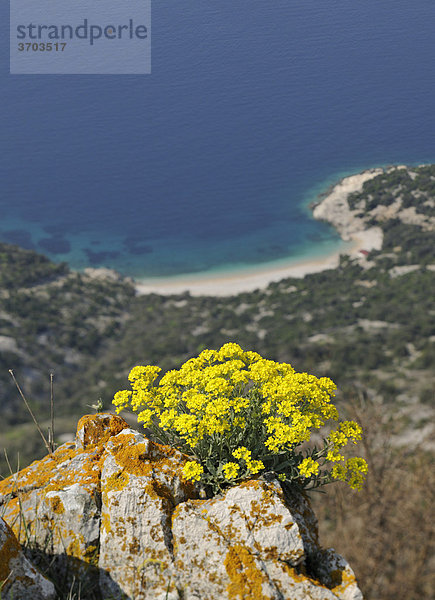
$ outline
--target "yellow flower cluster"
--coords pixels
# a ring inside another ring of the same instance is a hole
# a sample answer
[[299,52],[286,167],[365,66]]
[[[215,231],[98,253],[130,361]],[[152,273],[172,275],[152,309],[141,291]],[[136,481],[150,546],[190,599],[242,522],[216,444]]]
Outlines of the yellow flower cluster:
[[260,460],[252,460],[251,451],[246,448],[242,446],[233,451],[232,454],[234,458],[243,460],[246,464],[247,468],[250,473],[255,474],[264,469],[264,463]]
[[335,465],[332,470],[332,476],[336,479],[344,481],[353,489],[361,490],[366,475],[368,471],[368,467],[366,461],[363,459],[358,457],[354,457],[348,459],[344,465]]
[[[361,428],[355,423],[346,421],[327,437],[325,456],[305,459],[296,458],[295,448],[310,440],[312,431],[321,428],[329,419],[338,421],[338,412],[332,401],[337,386],[328,378],[295,372],[291,365],[264,359],[257,353],[244,351],[236,343],[227,343],[218,350],[205,350],[182,365],[180,369],[169,371],[157,382],[161,370],[154,366],[137,366],[130,371],[129,379],[132,389],[116,392],[113,402],[118,412],[128,407],[138,413],[138,421],[160,432],[163,437],[197,459],[185,464],[184,477],[191,480],[216,483],[219,478],[228,481],[234,481],[260,472],[266,468],[278,471],[283,481],[288,477],[278,469],[284,455],[298,469],[300,478],[306,480],[320,477],[320,457],[334,463],[345,461],[339,451],[349,441],[356,442],[361,436]],[[333,477],[355,483],[356,471],[363,473],[361,465],[347,461],[344,466],[334,465]]]
[[300,472],[303,477],[308,478],[318,473],[319,469],[319,462],[315,461],[310,457],[303,460],[298,466]]
[[345,421],[340,424],[338,429],[330,433],[328,437],[328,441],[331,447],[327,454],[327,460],[334,462],[344,460],[344,456],[338,451],[343,447],[351,440],[355,445],[362,437],[362,432],[361,428],[357,423],[350,421]]
[[187,480],[198,481],[201,479],[201,476],[204,471],[203,467],[195,461],[188,461],[184,466],[182,471],[184,476]]
[[234,479],[238,476],[240,469],[239,465],[237,463],[231,462],[227,462],[223,467],[223,471],[225,475],[226,479],[231,480],[229,479]]

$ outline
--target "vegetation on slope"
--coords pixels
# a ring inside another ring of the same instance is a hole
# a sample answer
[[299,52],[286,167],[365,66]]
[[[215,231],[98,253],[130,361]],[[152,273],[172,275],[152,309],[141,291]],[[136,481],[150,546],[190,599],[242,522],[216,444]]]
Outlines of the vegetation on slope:
[[[349,199],[364,209],[365,219],[383,228],[384,248],[358,260],[343,258],[339,268],[272,284],[266,289],[226,298],[146,295],[136,297],[132,282],[114,277],[100,277],[71,272],[65,265],[56,265],[35,253],[4,244],[0,245],[0,402],[2,408],[1,431],[29,420],[7,371],[12,368],[41,418],[48,416],[49,374],[54,369],[57,412],[61,415],[79,416],[101,397],[105,406],[109,408],[114,392],[121,387],[129,370],[137,364],[159,364],[164,369],[175,368],[205,348],[217,348],[229,340],[318,376],[329,375],[346,394],[350,387],[364,387],[388,403],[428,405],[433,400],[430,369],[434,361],[434,312],[432,307],[434,234],[432,213],[435,202],[430,196],[435,178],[435,166],[412,169],[412,178],[405,169],[381,175],[365,183],[363,193]],[[410,194],[414,197],[413,210],[422,218],[419,224],[404,223],[396,214],[379,213],[379,207]]]
[[[433,447],[428,443],[433,424],[435,313],[432,300],[434,285],[434,250],[435,166],[390,171],[365,183],[362,193],[349,197],[350,206],[361,212],[368,226],[380,226],[384,234],[383,248],[353,261],[343,257],[339,268],[297,279],[287,279],[257,291],[226,298],[146,295],[136,296],[131,282],[113,277],[99,278],[72,272],[64,265],[55,265],[35,253],[4,244],[0,244],[0,400],[2,419],[0,423],[0,447],[7,446],[13,463],[19,450],[21,466],[45,452],[30,432],[27,415],[7,370],[13,368],[41,421],[49,415],[49,373],[54,369],[58,432],[74,431],[76,420],[100,398],[108,409],[115,391],[123,387],[128,371],[137,364],[159,364],[164,370],[176,367],[205,348],[217,348],[229,340],[317,376],[329,375],[338,385],[340,409],[348,407],[349,399],[364,397],[368,406],[378,407],[379,415],[371,420],[373,432],[382,423],[382,438],[388,446],[389,463],[379,463],[369,476],[370,489],[365,496],[342,496],[337,487],[316,504],[327,542],[337,547],[354,565],[367,598],[429,598],[433,585],[428,562],[415,574],[415,568],[427,554],[430,529],[430,502],[421,499],[430,483],[428,474],[433,460]],[[387,559],[391,573],[373,578],[373,547],[385,553],[394,546]],[[403,536],[401,509],[412,530],[427,520],[426,533],[411,544]],[[408,569],[413,569],[412,581],[422,581],[419,587],[396,583]],[[356,544],[368,530],[367,551]],[[406,448],[408,453],[400,462],[396,444]],[[0,474],[9,475],[5,463],[0,460]],[[418,474],[418,486],[411,472],[414,468]],[[407,497],[406,507],[397,499]],[[392,484],[387,492],[382,482]]]

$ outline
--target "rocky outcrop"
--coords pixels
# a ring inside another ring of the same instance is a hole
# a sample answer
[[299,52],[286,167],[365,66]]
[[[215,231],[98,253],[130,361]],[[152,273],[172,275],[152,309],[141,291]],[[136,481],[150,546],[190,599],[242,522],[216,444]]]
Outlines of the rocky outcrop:
[[31,598],[33,600],[55,600],[57,596],[53,584],[40,574],[37,570],[24,555],[18,542],[12,530],[4,520],[0,517],[0,597],[4,600],[15,600]]
[[[345,177],[329,191],[313,209],[314,218],[331,223],[339,233],[344,241],[354,241],[358,246],[346,253],[355,258],[361,249],[366,251],[382,249],[383,239],[382,225],[387,221],[397,220],[406,225],[414,225],[419,227],[424,231],[433,231],[435,227],[435,218],[433,214],[434,200],[431,193],[426,189],[406,189],[406,185],[394,184],[384,185],[385,191],[391,196],[386,203],[380,199],[373,207],[373,195],[369,193],[363,193],[365,183],[382,175],[389,176],[405,171],[412,181],[418,176],[418,168],[414,170],[403,165],[386,168],[380,168],[370,169],[358,174]],[[409,197],[404,204],[404,198],[406,194],[414,198],[416,206],[409,206]],[[360,196],[357,201],[348,202],[354,193]]]
[[338,232],[344,241],[353,241],[358,243],[360,247],[368,251],[375,249],[379,251],[382,247],[383,237],[382,231],[380,227],[367,227],[366,218],[360,217],[360,210],[352,210],[349,205],[348,200],[349,195],[353,193],[362,191],[364,183],[384,172],[382,168],[366,170],[362,173],[344,178],[330,190],[330,192],[313,208],[313,215],[315,219],[325,221],[331,223]]
[[137,600],[285,600],[289,599],[358,600],[362,598],[351,569],[344,559],[332,550],[321,550],[318,540],[316,520],[307,498],[283,489],[273,475],[244,482],[210,499],[201,498],[198,489],[183,480],[181,469],[188,458],[173,448],[155,443],[133,430],[119,417],[107,414],[83,417],[79,425],[75,444],[65,444],[54,453],[0,484],[0,505],[6,521],[11,525],[20,541],[25,542],[22,525],[24,519],[28,532],[41,551],[56,559],[58,571],[63,569],[66,575],[91,573],[103,597],[130,598]]

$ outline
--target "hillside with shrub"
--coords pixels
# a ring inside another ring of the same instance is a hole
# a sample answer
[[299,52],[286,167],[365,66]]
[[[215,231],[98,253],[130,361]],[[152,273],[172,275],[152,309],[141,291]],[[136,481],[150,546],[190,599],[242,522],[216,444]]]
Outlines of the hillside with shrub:
[[[57,266],[38,254],[0,243],[0,447],[7,447],[10,463],[23,465],[45,453],[8,371],[12,368],[43,427],[48,423],[50,394],[50,372],[54,372],[55,387],[56,427],[59,438],[75,430],[76,421],[99,402],[108,410],[115,392],[124,387],[128,371],[135,365],[156,364],[166,370],[177,367],[206,348],[217,348],[230,340],[273,360],[292,364],[296,370],[333,378],[339,389],[337,401],[343,411],[358,417],[367,432],[363,451],[370,468],[367,487],[360,495],[331,486],[327,495],[315,498],[316,510],[321,518],[321,530],[327,541],[348,557],[360,578],[366,598],[428,598],[433,591],[430,557],[431,531],[430,518],[433,460],[435,310],[433,306],[434,277],[435,165],[387,171],[365,183],[362,192],[348,197],[349,206],[369,225],[383,229],[383,247],[354,259],[342,257],[339,267],[299,279],[286,279],[260,290],[229,297],[136,295],[134,283],[105,270],[76,273],[63,264]],[[389,569],[376,576],[378,561],[388,561]],[[10,474],[4,459],[0,457],[0,475]],[[403,530],[403,517],[413,532],[410,539]]]

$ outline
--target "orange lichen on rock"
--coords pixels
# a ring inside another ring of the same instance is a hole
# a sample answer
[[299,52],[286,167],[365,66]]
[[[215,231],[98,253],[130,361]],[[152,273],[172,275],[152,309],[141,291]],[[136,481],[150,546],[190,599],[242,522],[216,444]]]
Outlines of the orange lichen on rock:
[[40,460],[33,463],[18,473],[0,482],[0,496],[5,497],[10,494],[13,498],[18,493],[25,496],[32,490],[37,490],[46,492],[62,490],[71,485],[78,484],[90,493],[94,493],[99,485],[101,466],[100,460],[104,452],[104,445],[111,438],[129,425],[117,415],[87,415],[79,421],[77,433],[78,438],[83,437],[84,445],[64,444],[53,453]]
[[334,549],[321,550],[316,557],[316,575],[319,580],[339,598],[344,597],[347,589],[352,587],[357,588],[357,584],[355,576],[351,568],[344,558],[337,554]]
[[76,537],[73,540],[68,546],[66,549],[66,554],[69,556],[77,558],[82,559],[82,548],[84,543],[84,539],[82,535],[81,540]]
[[84,449],[96,445],[102,445],[112,437],[129,427],[126,421],[117,415],[103,413],[103,414],[86,415],[81,418],[77,427],[77,446]]
[[[86,415],[79,421],[76,444],[65,444],[55,452],[0,483],[0,505],[8,522],[22,539],[25,529],[39,545],[64,558],[75,573],[77,564],[88,573],[96,566],[99,570],[99,584],[102,597],[112,597],[120,588],[129,596],[141,599],[163,597],[177,588],[192,596],[233,600],[268,600],[272,597],[311,598],[330,600],[334,597],[356,599],[352,586],[358,591],[352,571],[345,561],[332,550],[322,550],[318,545],[316,520],[307,498],[281,486],[279,482],[258,477],[229,488],[214,498],[198,499],[199,492],[194,483],[184,480],[183,467],[190,458],[173,448],[156,443],[129,428],[122,418],[108,414]],[[0,581],[8,576],[9,562],[20,550],[17,540],[0,547]]]
[[110,453],[113,455],[117,463],[124,468],[127,473],[139,476],[148,476],[152,471],[153,467],[152,463],[148,461],[149,445],[151,442],[135,444],[135,436],[132,434],[119,434],[109,448]]
[[51,508],[52,511],[57,514],[61,514],[65,512],[65,508],[62,502],[59,497],[55,496],[49,499],[50,504]]
[[332,583],[331,587],[328,586],[331,591],[340,598],[342,597],[345,590],[351,586],[356,586],[357,582],[355,577],[353,573],[349,570],[343,569],[345,570],[339,570],[333,571],[329,573]]
[[106,533],[110,533],[112,531],[111,528],[111,523],[109,514],[106,512],[102,514],[101,519],[101,527]]
[[120,491],[126,487],[130,479],[128,474],[124,470],[120,470],[107,478],[105,485],[105,491],[109,491],[114,490]]
[[[50,491],[59,491],[74,484],[78,484],[91,493],[99,483],[100,467],[99,461],[104,448],[97,448],[85,453],[79,449],[66,445],[61,447],[52,454],[47,456],[40,461],[36,461],[18,473],[0,482],[0,495],[14,494],[18,492],[25,496],[32,490],[42,490],[46,493]],[[80,469],[68,468],[74,459],[83,458],[80,462]]]
[[[195,497],[197,493],[193,483],[183,480],[182,468],[189,458],[170,446],[158,444],[146,438],[144,442],[137,442],[133,433],[122,433],[113,438],[107,449],[115,459],[118,465],[122,467],[127,474],[139,477],[147,477],[152,478],[152,484],[144,482],[146,492],[153,497],[157,497],[174,502],[173,494],[166,483],[178,477],[180,487],[186,497]],[[110,486],[106,485],[104,492],[109,491]],[[158,481],[162,477],[164,481]]]
[[149,476],[154,466],[163,471],[169,468],[172,472],[176,466],[174,461],[168,459],[178,459],[180,463],[180,476],[181,474],[181,469],[187,457],[186,456],[184,461],[182,453],[172,447],[158,444],[146,439],[145,443],[135,443],[135,436],[130,433],[118,435],[110,447],[110,451],[120,465],[121,465],[130,473],[139,476]]
[[98,566],[99,556],[99,549],[97,546],[93,545],[89,545],[88,547],[87,545],[84,555],[84,561],[91,565],[96,567]]
[[7,536],[5,540],[0,545],[0,583],[4,581],[9,577],[11,570],[9,565],[11,560],[19,555],[20,551],[20,546],[13,533],[11,529],[5,521],[4,524]]
[[234,544],[234,546],[230,547],[225,558],[224,563],[230,582],[227,587],[228,598],[231,600],[270,600],[270,597],[263,594],[263,584],[267,584],[268,580],[266,574],[257,566],[255,558],[246,547],[240,544]]

